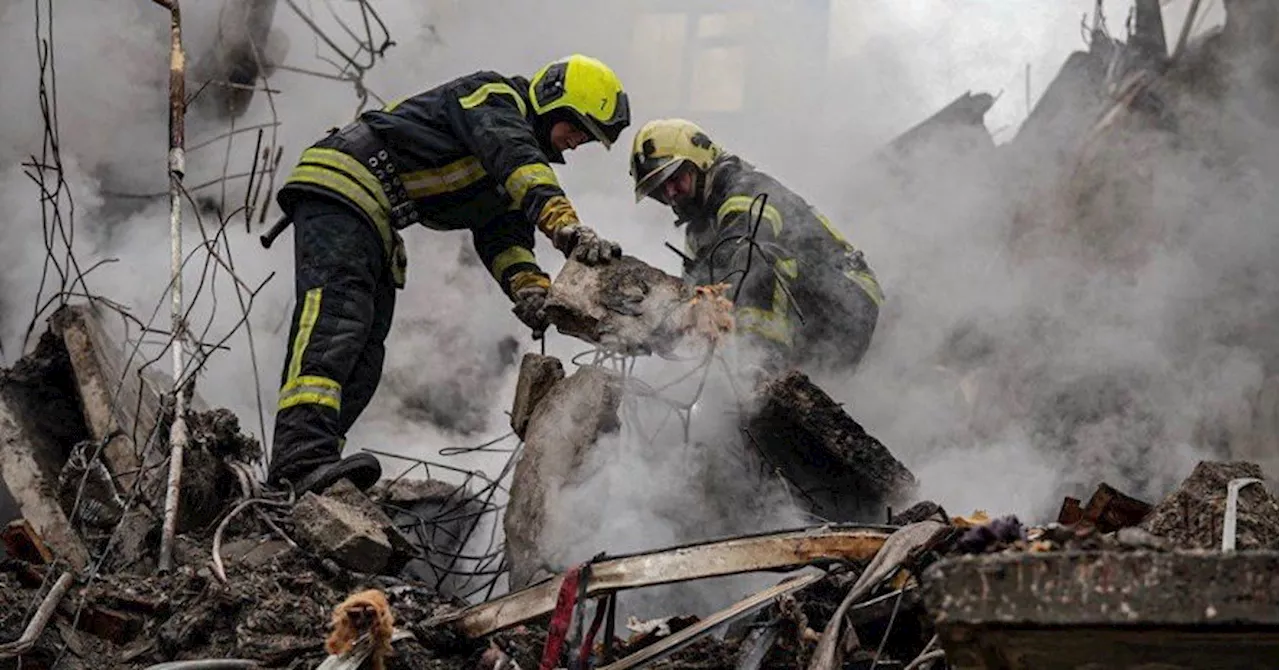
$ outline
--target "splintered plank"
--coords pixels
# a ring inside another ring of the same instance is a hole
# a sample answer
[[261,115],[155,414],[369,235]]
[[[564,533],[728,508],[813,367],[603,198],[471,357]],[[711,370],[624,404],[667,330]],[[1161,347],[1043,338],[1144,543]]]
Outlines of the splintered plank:
[[721,625],[739,619],[755,612],[783,596],[800,590],[819,581],[827,575],[819,571],[792,578],[740,601],[730,607],[717,612],[692,625],[664,638],[613,663],[599,668],[599,670],[628,670],[659,659],[678,650]]
[[16,406],[10,403],[4,393],[0,391],[0,486],[6,488],[18,506],[24,520],[23,527],[29,526],[37,537],[59,557],[80,570],[88,563],[88,554],[78,535],[72,528],[56,497],[57,481],[51,461],[57,446],[26,428],[27,423],[15,412]]
[[[868,560],[876,554],[891,533],[878,527],[824,526],[815,528],[739,537],[607,559],[592,564],[586,588],[586,596],[644,587],[761,571],[782,571],[831,562]],[[553,611],[564,575],[558,575],[540,583],[502,597],[429,620],[425,626],[449,626],[469,637],[479,637],[514,626]]]

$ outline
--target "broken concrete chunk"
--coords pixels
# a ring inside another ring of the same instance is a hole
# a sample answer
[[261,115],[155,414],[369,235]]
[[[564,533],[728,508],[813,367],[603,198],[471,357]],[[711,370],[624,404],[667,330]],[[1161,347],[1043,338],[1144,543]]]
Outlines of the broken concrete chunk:
[[552,284],[546,307],[547,316],[559,332],[604,346],[616,352],[630,355],[645,354],[661,350],[670,344],[678,327],[671,317],[680,305],[693,297],[693,289],[681,280],[629,255],[613,262],[598,266],[588,266],[571,260],[566,262]]
[[537,405],[554,384],[565,377],[564,367],[558,358],[532,353],[526,353],[521,362],[520,371],[512,407],[511,420],[511,427],[519,437],[523,440],[529,419]]
[[136,374],[141,360],[130,361],[124,350],[112,341],[96,309],[89,305],[63,306],[49,318],[50,329],[61,338],[70,360],[85,422],[92,440],[105,443],[103,457],[122,490],[131,490],[136,472],[148,472],[143,499],[154,506],[162,502],[166,476],[165,468],[161,465],[168,452],[158,448],[144,454],[142,450],[161,413],[161,394],[173,387],[172,381],[151,368],[141,375]]
[[390,518],[380,506],[347,479],[342,479],[327,489],[324,495],[344,503],[360,514],[370,523],[378,527],[389,542],[395,561],[389,561],[385,571],[392,573],[398,572],[403,563],[418,553],[411,541],[400,532]]
[[331,558],[345,568],[366,573],[381,573],[392,556],[392,544],[379,524],[371,520],[360,510],[330,496],[318,496],[308,491],[296,504],[292,514],[299,540],[314,550]]
[[[1201,461],[1179,488],[1157,505],[1140,527],[1183,548],[1215,549],[1221,546],[1228,482],[1238,478],[1256,478],[1267,481],[1259,464],[1246,462],[1221,462]],[[1280,521],[1276,497],[1262,486],[1253,485],[1240,489],[1238,502],[1236,547],[1240,550],[1257,549],[1277,550],[1280,540],[1278,525]]]
[[[102,458],[121,492],[132,490],[135,478],[141,473],[143,479],[140,500],[154,511],[162,510],[167,484],[167,431],[161,423],[167,411],[164,394],[172,390],[174,381],[155,366],[143,368],[145,358],[130,355],[127,349],[119,345],[99,310],[91,304],[60,307],[49,319],[50,331],[60,339],[70,363],[71,378],[89,438],[95,445],[103,443]],[[179,532],[205,525],[212,520],[201,513],[220,506],[221,500],[211,501],[184,490]],[[207,406],[197,393],[192,393],[187,407],[194,412],[206,410]],[[205,470],[185,479],[189,482],[206,482],[211,485],[216,480]]]
[[838,404],[800,372],[792,371],[765,384],[758,394],[758,409],[748,423],[750,439],[770,466],[777,469],[800,494],[797,499],[807,502],[813,513],[832,521],[884,521],[886,506],[898,506],[913,496],[916,486],[915,476],[878,440],[869,434]]
[[617,412],[621,399],[621,384],[617,375],[599,366],[583,366],[572,375],[556,383],[533,411],[527,427],[524,446],[514,470],[510,499],[504,514],[505,546],[510,571],[509,582],[513,589],[527,585],[547,559],[540,544],[548,512],[563,485],[572,481],[601,433],[616,431],[619,425]]
[[397,506],[405,506],[422,501],[441,501],[457,495],[459,491],[459,486],[444,481],[432,479],[415,479],[402,478],[393,480],[384,479],[371,488],[368,496],[374,501],[393,504]]

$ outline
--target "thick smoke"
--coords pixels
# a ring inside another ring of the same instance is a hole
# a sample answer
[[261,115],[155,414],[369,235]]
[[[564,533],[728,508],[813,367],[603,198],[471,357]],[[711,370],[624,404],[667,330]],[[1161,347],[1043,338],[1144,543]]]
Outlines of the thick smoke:
[[[783,180],[827,214],[864,251],[889,295],[873,344],[856,378],[818,380],[922,479],[924,495],[961,514],[977,507],[1046,520],[1062,496],[1104,481],[1153,500],[1170,491],[1199,458],[1249,458],[1276,467],[1276,199],[1274,70],[1261,104],[1250,74],[1263,56],[1247,54],[1222,66],[1224,87],[1195,96],[1168,95],[1181,125],[1175,133],[1125,125],[1065,189],[1081,137],[1019,132],[1026,115],[1025,67],[1031,63],[1033,106],[1071,51],[1086,49],[1079,24],[1094,2],[949,4],[833,1],[830,19],[801,8],[749,28],[749,48],[760,69],[746,75],[749,94],[738,113],[689,111],[670,96],[680,80],[677,41],[635,40],[635,25],[588,2],[386,1],[375,4],[396,43],[366,77],[367,88],[389,101],[477,68],[529,75],[546,60],[578,50],[608,60],[630,86],[635,124],[610,153],[589,144],[556,169],[586,222],[622,243],[626,251],[675,274],[680,265],[661,241],[682,242],[659,205],[632,203],[625,153],[635,127],[658,115],[678,114],[702,123],[719,142]],[[165,185],[168,13],[148,0],[128,0],[103,13],[84,12],[72,3],[52,3],[59,131],[67,189],[75,204],[75,249],[82,268],[115,257],[88,277],[89,290],[124,304],[145,321],[163,298],[169,267],[167,203]],[[468,234],[411,230],[409,284],[400,294],[383,385],[349,443],[425,458],[505,432],[515,360],[533,345],[472,252]],[[603,441],[586,467],[593,475],[564,495],[566,513],[555,529],[566,562],[733,532],[793,525],[801,520],[787,501],[757,492],[738,461],[731,423],[716,409],[730,394],[713,386],[698,414],[690,447],[675,425],[646,440],[627,431]],[[0,335],[6,365],[15,361],[40,283],[43,252],[39,195],[20,164],[42,149],[33,1],[1,4],[0,190],[6,243],[0,250]],[[225,232],[240,278],[252,288],[274,273],[252,308],[257,377],[243,332],[215,354],[197,385],[207,403],[235,409],[247,430],[268,433],[293,294],[291,232],[264,251],[237,216]],[[332,53],[282,0],[269,50],[284,59],[235,126],[280,121],[265,137],[283,147],[282,172],[327,128],[347,122],[360,104],[354,86],[290,70],[332,71]],[[883,144],[967,90],[1000,95],[985,121],[1002,145],[983,154],[942,137],[922,147],[903,171],[873,157]],[[255,132],[190,152],[187,185],[249,170]],[[234,286],[223,271],[201,292],[191,319],[217,340],[240,319]],[[191,60],[211,47],[220,3],[189,2],[184,12]],[[696,610],[718,605],[749,587],[739,581],[715,591],[671,590],[664,595]],[[224,133],[227,124],[192,106],[188,146]],[[586,346],[553,334],[547,351],[567,361]],[[1127,2],[1106,2],[1111,33],[1123,38]],[[184,233],[189,253],[203,240],[195,209],[187,207]],[[245,178],[227,181],[225,208],[245,202]],[[496,473],[504,458],[489,453],[459,465]],[[678,371],[648,360],[637,372],[658,382]],[[540,239],[538,258],[554,274],[560,255]],[[315,17],[347,49],[352,44],[320,8]],[[191,296],[201,276],[200,254],[184,276]],[[1171,11],[1164,22],[1172,44],[1182,17]],[[223,188],[214,185],[196,194],[219,204]],[[199,215],[212,236],[218,216],[206,208]],[[353,3],[336,3],[341,15],[359,21]],[[145,355],[158,357],[160,336],[153,336]],[[166,304],[156,326],[168,329]]]
[[[854,413],[913,466],[927,493],[960,513],[974,507],[1005,510],[1048,521],[1064,494],[1085,495],[1101,480],[1153,501],[1168,493],[1201,458],[1243,458],[1276,465],[1276,204],[1274,71],[1250,78],[1265,61],[1264,48],[1227,59],[1218,71],[1170,75],[1174,83],[1154,88],[1164,109],[1157,115],[1138,111],[1089,144],[1087,131],[1101,115],[1083,96],[1075,102],[1074,135],[1027,124],[1013,141],[988,152],[962,149],[959,138],[943,136],[921,149],[904,173],[892,174],[886,161],[865,163],[847,175],[857,195],[840,206],[884,282],[890,301],[863,370],[854,381],[828,380],[849,394]],[[1197,76],[1220,77],[1222,84],[1188,84]],[[1181,24],[1165,18],[1171,45]],[[1118,15],[1110,23],[1123,39]]]

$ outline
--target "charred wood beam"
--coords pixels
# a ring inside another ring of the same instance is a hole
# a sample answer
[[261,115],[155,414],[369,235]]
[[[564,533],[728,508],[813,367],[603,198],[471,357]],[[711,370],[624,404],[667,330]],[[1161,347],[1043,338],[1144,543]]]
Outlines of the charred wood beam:
[[[867,560],[875,556],[891,532],[879,526],[823,526],[813,528],[739,537],[613,558],[593,563],[585,595],[589,597],[623,590],[759,571],[787,571],[811,565]],[[447,626],[468,637],[479,637],[511,627],[549,613],[553,610],[564,575],[560,575],[500,598],[427,620],[425,627]]]

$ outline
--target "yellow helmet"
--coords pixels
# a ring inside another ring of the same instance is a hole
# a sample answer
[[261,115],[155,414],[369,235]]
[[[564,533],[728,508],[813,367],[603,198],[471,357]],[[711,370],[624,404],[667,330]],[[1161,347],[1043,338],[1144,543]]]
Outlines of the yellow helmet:
[[674,118],[653,120],[642,126],[636,134],[633,141],[630,172],[635,184],[635,196],[637,203],[650,195],[687,162],[695,166],[700,172],[705,173],[723,152],[697,124],[683,119]]
[[558,110],[565,110],[582,128],[608,148],[616,141],[620,134],[630,123],[629,101],[620,80],[609,67],[598,60],[578,53],[547,64],[531,78],[529,91],[534,111],[540,116]]

